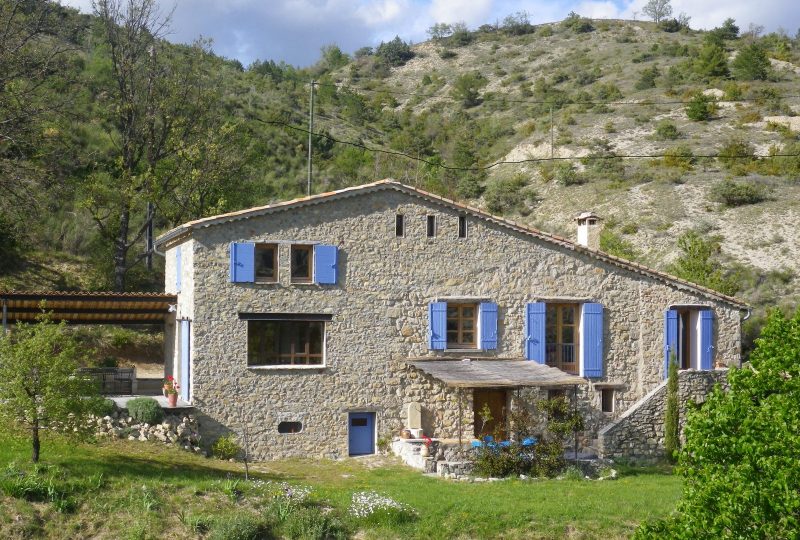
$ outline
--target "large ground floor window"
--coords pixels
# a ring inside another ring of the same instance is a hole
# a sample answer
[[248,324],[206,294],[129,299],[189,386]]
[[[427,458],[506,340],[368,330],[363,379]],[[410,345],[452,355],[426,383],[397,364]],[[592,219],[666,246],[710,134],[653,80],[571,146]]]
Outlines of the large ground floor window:
[[325,323],[321,321],[308,321],[248,320],[248,366],[268,366],[319,365],[323,364],[324,335]]

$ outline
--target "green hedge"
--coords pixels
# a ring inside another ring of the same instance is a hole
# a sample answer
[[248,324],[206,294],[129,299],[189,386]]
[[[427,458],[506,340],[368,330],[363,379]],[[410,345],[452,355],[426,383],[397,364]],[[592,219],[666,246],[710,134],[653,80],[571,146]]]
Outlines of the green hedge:
[[152,425],[161,423],[164,417],[164,412],[160,405],[154,398],[146,397],[140,397],[129,400],[127,404],[127,408],[130,416],[138,422]]

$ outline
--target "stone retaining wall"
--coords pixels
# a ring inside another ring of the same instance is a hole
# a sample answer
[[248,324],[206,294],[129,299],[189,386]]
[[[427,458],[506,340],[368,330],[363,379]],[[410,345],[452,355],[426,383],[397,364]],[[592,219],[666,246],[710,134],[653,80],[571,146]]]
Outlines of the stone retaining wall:
[[[664,416],[667,396],[665,380],[619,418],[599,431],[600,452],[603,457],[610,458],[624,457],[636,460],[653,460],[664,457]],[[681,433],[685,424],[687,403],[702,403],[715,384],[719,384],[727,388],[727,370],[679,372],[679,403],[680,407],[679,422]]]
[[98,437],[109,437],[121,439],[144,441],[156,441],[177,446],[185,450],[196,453],[203,453],[200,444],[200,427],[194,415],[189,413],[167,414],[161,423],[152,425],[145,423],[139,423],[129,416],[127,410],[120,409],[105,417],[92,417],[89,421],[96,426],[95,433]]

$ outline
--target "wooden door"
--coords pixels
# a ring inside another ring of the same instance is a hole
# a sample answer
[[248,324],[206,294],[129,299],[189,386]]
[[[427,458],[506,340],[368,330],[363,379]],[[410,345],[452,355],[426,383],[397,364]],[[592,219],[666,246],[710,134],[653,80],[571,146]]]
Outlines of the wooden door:
[[[475,389],[473,399],[474,421],[474,437],[481,438],[487,435],[499,436],[502,439],[506,438],[506,427],[507,391],[494,389]],[[485,405],[488,406],[492,419],[484,423],[481,413]]]

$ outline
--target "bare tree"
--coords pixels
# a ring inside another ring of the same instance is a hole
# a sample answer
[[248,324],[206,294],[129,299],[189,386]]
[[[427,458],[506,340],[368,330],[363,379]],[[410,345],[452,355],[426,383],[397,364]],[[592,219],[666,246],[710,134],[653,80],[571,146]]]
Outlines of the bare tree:
[[654,22],[658,23],[672,15],[672,7],[669,0],[649,0],[646,5],[642,9],[643,13],[653,19]]
[[106,133],[111,142],[111,151],[84,184],[84,205],[90,212],[102,236],[111,246],[113,262],[113,289],[120,291],[125,290],[127,273],[146,257],[147,253],[131,254],[131,249],[140,242],[154,219],[152,213],[144,210],[150,202],[157,208],[171,198],[178,187],[202,175],[194,168],[186,166],[186,156],[207,146],[217,94],[213,78],[206,68],[209,43],[200,41],[190,47],[168,47],[164,39],[169,27],[170,15],[159,12],[156,0],[95,0],[94,10],[101,24],[111,63],[111,85],[99,107],[107,122]]

